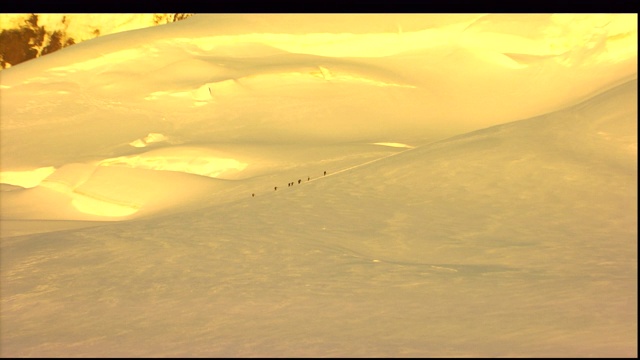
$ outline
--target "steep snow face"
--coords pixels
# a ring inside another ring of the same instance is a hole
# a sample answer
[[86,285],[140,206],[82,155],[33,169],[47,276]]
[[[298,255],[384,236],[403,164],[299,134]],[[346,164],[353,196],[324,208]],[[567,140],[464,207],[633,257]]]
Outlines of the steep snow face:
[[0,292],[0,351],[2,356],[381,357],[584,357],[637,357],[637,15],[467,15],[197,15],[180,22],[99,37],[2,71],[0,138]]
[[[358,238],[357,247],[359,252],[377,259],[385,258],[401,262],[451,262],[464,250],[456,245],[458,241],[476,249],[465,256],[469,263],[502,256],[503,251],[493,248],[503,241],[510,246],[522,246],[523,258],[500,258],[500,264],[536,266],[535,261],[530,263],[524,256],[530,244],[561,243],[567,252],[573,251],[586,241],[596,240],[600,234],[620,244],[628,242],[623,248],[632,251],[637,211],[637,109],[636,105],[637,81],[632,81],[577,106],[543,116],[488,128],[404,151],[394,156],[350,171],[337,179],[331,179],[331,195],[338,199],[357,198],[362,210],[348,209],[336,219],[336,226],[348,224],[348,231]],[[631,265],[634,252],[619,253],[611,258],[624,258]],[[539,232],[514,234],[532,226],[540,226]],[[569,253],[555,253],[551,262],[560,262],[561,257],[570,257]],[[341,243],[340,239],[326,238],[323,243]],[[606,262],[610,254],[592,254]],[[505,256],[515,256],[515,249],[504,250]],[[582,234],[572,240],[565,238],[571,234]],[[326,212],[314,207],[314,211]]]
[[[636,356],[637,348],[637,81],[632,81],[576,106],[536,118],[500,125],[413,148],[373,147],[400,151],[337,166],[325,163],[293,167],[280,183],[313,169],[312,180],[273,191],[262,177],[228,191],[242,196],[226,201],[217,196],[198,198],[204,205],[161,217],[151,217],[99,226],[88,221],[89,228],[2,238],[1,267],[3,324],[0,337],[3,355],[182,356],[463,356]],[[298,165],[315,152],[297,143]],[[182,178],[175,185],[193,187]],[[163,182],[160,172],[149,179]],[[31,222],[45,228],[54,226],[49,223]]]
[[[373,150],[364,143],[409,148],[463,132],[518,119],[563,107],[635,76],[637,30],[633,15],[586,16],[516,15],[475,15],[466,16],[286,15],[199,15],[174,24],[101,37],[2,72],[2,165],[0,179],[4,184],[32,188],[41,183],[47,192],[57,190],[55,198],[80,212],[75,215],[63,215],[64,219],[84,218],[88,215],[122,219],[159,210],[151,208],[152,199],[169,199],[176,190],[171,181],[148,186],[142,194],[134,181],[138,174],[170,171],[219,179],[237,180],[278,174],[278,167],[291,168],[301,160],[282,155],[274,144],[318,144],[359,143],[362,147],[340,148],[321,161],[338,164],[344,159],[372,159],[375,154],[393,154],[395,150]],[[27,192],[15,191],[5,197],[27,204],[42,189]],[[250,152],[223,148],[229,143],[256,144]],[[5,205],[6,215],[22,213],[22,207]],[[89,193],[95,206],[83,205]],[[100,203],[110,210],[95,210]],[[107,187],[96,191],[96,182]],[[162,202],[164,208],[171,208],[171,202]]]
[[[476,15],[465,16],[289,15],[201,15],[163,26],[104,36],[2,72],[2,166],[0,180],[7,185],[33,188],[42,182],[45,188],[60,190],[65,196],[56,198],[77,205],[80,188],[97,181],[113,188],[91,193],[93,197],[106,200],[113,211],[87,211],[88,206],[74,206],[80,213],[124,218],[149,209],[149,202],[175,190],[158,185],[147,188],[148,195],[138,199],[135,185],[125,192],[136,199],[128,201],[120,181],[134,184],[138,173],[168,171],[219,179],[245,179],[277,173],[276,166],[286,166],[273,144],[311,143],[322,144],[352,143],[412,147],[456,134],[540,114],[569,105],[636,76],[637,55],[635,15],[578,16],[570,15]],[[389,149],[375,151],[365,146],[334,153],[324,161],[337,163],[346,158],[370,158],[378,152],[394,153]],[[248,153],[221,149],[228,143],[264,144]],[[24,198],[20,191],[11,193],[10,198]],[[71,187],[52,186],[62,181]],[[115,174],[111,184],[106,174]],[[126,211],[117,207],[128,203]]]
[[[313,15],[298,16],[258,15],[200,15],[175,23],[97,38],[3,72],[2,80],[3,112],[3,149],[5,170],[59,166],[72,154],[82,154],[88,158],[105,158],[123,155],[118,147],[135,141],[156,132],[183,144],[217,141],[338,142],[350,141],[415,143],[430,141],[500,123],[521,119],[561,108],[635,76],[637,59],[635,16],[615,15],[597,28],[598,43],[575,40],[591,36],[588,26],[572,27],[566,17],[533,16],[526,19],[518,33],[508,34],[509,24],[522,20],[517,16],[445,16],[446,25],[438,28],[434,16],[364,16]],[[66,144],[61,147],[47,135],[54,122]],[[37,146],[44,150],[35,154],[26,150]],[[305,32],[297,26],[306,21]]]

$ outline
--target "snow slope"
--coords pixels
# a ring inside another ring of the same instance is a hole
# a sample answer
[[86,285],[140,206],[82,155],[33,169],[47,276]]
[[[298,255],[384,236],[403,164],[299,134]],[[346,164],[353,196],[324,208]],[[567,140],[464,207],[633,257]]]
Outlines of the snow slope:
[[637,53],[635,16],[469,15],[402,16],[198,15],[177,23],[102,37],[2,71],[1,170],[0,349],[2,356],[39,356],[428,357],[637,357]]

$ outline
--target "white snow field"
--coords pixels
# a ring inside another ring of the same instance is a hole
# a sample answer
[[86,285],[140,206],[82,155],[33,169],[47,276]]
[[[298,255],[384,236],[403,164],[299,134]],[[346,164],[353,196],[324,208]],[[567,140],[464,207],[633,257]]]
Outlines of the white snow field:
[[0,357],[638,357],[637,232],[637,14],[542,14],[304,15],[197,15],[179,22],[98,37],[0,72]]

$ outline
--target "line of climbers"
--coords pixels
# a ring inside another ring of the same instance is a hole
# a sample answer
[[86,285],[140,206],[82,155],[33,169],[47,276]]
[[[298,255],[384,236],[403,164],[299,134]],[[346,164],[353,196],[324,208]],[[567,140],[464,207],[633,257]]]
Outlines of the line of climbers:
[[[290,182],[289,184],[288,182],[288,187],[294,186],[295,182]],[[301,184],[302,180],[303,179],[298,179],[298,184]],[[325,170],[323,173],[323,176],[326,176],[327,172]],[[274,188],[274,191],[277,191],[278,187],[276,185]],[[311,179],[308,175],[307,181],[310,181]],[[252,197],[255,197],[255,193],[251,193]]]

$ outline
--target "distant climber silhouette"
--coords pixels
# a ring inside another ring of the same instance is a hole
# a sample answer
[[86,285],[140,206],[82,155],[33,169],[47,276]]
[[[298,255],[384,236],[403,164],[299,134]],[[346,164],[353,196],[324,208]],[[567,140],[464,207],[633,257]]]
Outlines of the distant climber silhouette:
[[308,181],[310,181],[310,177],[308,177]]
[[274,191],[277,191],[277,186],[275,186],[274,189]]
[[326,173],[328,172],[324,171],[324,175],[326,175]]
[[255,197],[255,195],[256,194],[252,193],[252,197]]
[[299,185],[301,183],[301,179],[299,179],[298,182]]

